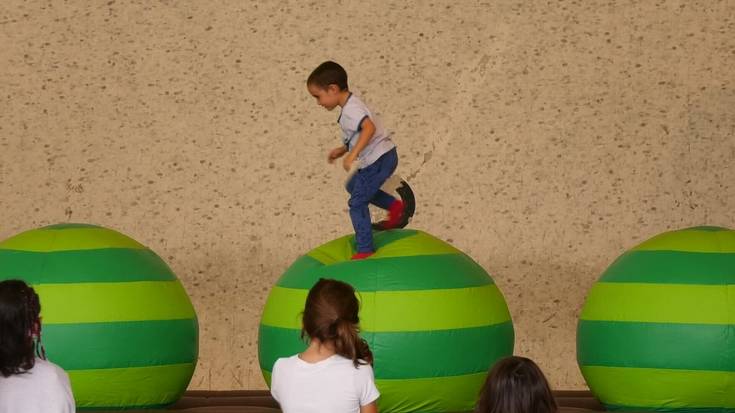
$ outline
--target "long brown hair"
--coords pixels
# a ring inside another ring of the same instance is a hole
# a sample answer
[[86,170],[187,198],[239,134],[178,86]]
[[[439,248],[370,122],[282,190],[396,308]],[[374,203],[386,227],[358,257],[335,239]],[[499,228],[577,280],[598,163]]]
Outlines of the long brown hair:
[[500,360],[493,366],[481,391],[476,411],[478,413],[557,413],[558,408],[547,381],[543,373],[533,361],[523,357],[511,356]]
[[22,373],[34,367],[36,354],[41,358],[45,358],[40,341],[40,305],[39,298],[34,289],[21,280],[6,280],[0,282],[0,374],[4,377]]
[[351,359],[357,368],[359,364],[372,363],[373,359],[372,354],[366,341],[359,336],[359,303],[356,297],[354,288],[350,285],[341,281],[321,278],[311,289],[308,294],[303,315],[303,328],[301,334],[302,339],[306,336],[312,339],[316,338],[325,343],[330,342],[334,344],[336,353],[346,358]]

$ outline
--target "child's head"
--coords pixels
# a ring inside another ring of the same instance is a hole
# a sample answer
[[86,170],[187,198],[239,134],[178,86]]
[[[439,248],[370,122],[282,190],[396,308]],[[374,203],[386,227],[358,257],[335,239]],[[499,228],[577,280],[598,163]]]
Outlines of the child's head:
[[343,67],[336,63],[331,61],[327,61],[319,65],[309,76],[307,80],[307,88],[310,94],[316,99],[318,104],[330,110],[334,109],[338,105],[341,94],[349,91],[348,87],[347,74]]
[[23,281],[17,280],[6,280],[0,282],[0,374],[5,377],[31,369],[35,363],[35,345],[38,341],[40,333],[40,305],[39,298],[35,291]]
[[353,361],[356,367],[361,359],[371,364],[372,355],[366,342],[359,335],[359,303],[355,295],[355,290],[348,284],[340,281],[329,279],[320,279],[311,289],[308,294],[303,315],[303,323],[302,338],[306,335],[311,339],[317,339],[323,343],[333,343],[336,353]]
[[476,411],[480,413],[557,413],[557,406],[545,376],[536,364],[528,358],[511,356],[497,361],[490,372],[481,392]]

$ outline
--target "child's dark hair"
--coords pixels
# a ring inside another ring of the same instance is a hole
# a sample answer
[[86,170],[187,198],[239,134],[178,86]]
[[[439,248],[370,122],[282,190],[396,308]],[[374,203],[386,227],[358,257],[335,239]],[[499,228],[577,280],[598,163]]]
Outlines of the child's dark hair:
[[335,84],[342,90],[348,90],[348,81],[347,74],[344,68],[338,64],[332,61],[326,61],[318,66],[309,76],[307,80],[307,85],[315,85],[325,90],[330,84]]
[[34,289],[21,280],[6,280],[0,282],[0,373],[4,378],[12,375],[22,373],[34,367],[36,354],[44,358],[39,352],[40,345],[38,336],[40,335],[40,303],[39,298]]
[[366,362],[372,364],[372,354],[366,341],[359,336],[359,304],[352,286],[344,282],[331,279],[320,279],[311,289],[308,294],[303,315],[303,328],[301,334],[302,340],[306,334],[310,338],[316,338],[323,342],[330,342],[334,343],[336,353],[353,361],[355,367]]
[[558,408],[547,381],[543,373],[533,361],[525,357],[510,356],[496,362],[491,370],[481,391],[476,411],[478,413],[556,413]]

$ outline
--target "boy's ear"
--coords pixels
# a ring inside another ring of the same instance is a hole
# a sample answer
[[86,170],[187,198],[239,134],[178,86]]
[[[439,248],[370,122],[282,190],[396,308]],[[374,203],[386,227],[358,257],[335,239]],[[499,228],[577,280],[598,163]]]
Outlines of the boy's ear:
[[340,90],[339,86],[336,84],[329,84],[327,87],[327,91],[331,93],[338,93]]

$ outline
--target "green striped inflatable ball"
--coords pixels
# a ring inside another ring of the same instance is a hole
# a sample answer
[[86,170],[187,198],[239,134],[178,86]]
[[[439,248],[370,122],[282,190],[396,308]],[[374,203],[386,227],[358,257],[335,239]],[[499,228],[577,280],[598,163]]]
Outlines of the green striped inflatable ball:
[[270,383],[271,370],[277,358],[290,356],[302,351],[307,346],[300,338],[301,316],[309,289],[321,278],[333,278],[347,282],[357,290],[361,305],[360,316],[362,333],[374,354],[374,373],[381,395],[379,406],[381,412],[447,412],[472,410],[489,367],[498,359],[513,354],[514,333],[507,305],[501,293],[485,270],[465,254],[446,243],[424,232],[413,230],[393,230],[375,233],[376,253],[368,259],[351,261],[350,257],[354,252],[354,236],[345,236],[318,247],[295,261],[285,272],[270,292],[264,310],[259,330],[259,362],[266,381]]
[[577,331],[577,357],[580,368],[591,390],[609,409],[626,410],[688,411],[717,412],[735,411],[735,231],[714,227],[697,227],[661,234],[635,247],[618,258],[604,273],[591,290],[582,311]]
[[159,407],[176,402],[187,387],[195,368],[198,351],[198,326],[195,312],[183,286],[164,261],[152,251],[130,238],[115,231],[97,226],[78,224],[65,224],[46,227],[21,233],[0,243],[0,279],[22,279],[31,284],[40,296],[42,311],[42,338],[49,359],[64,368],[69,374],[78,408],[108,408]]

